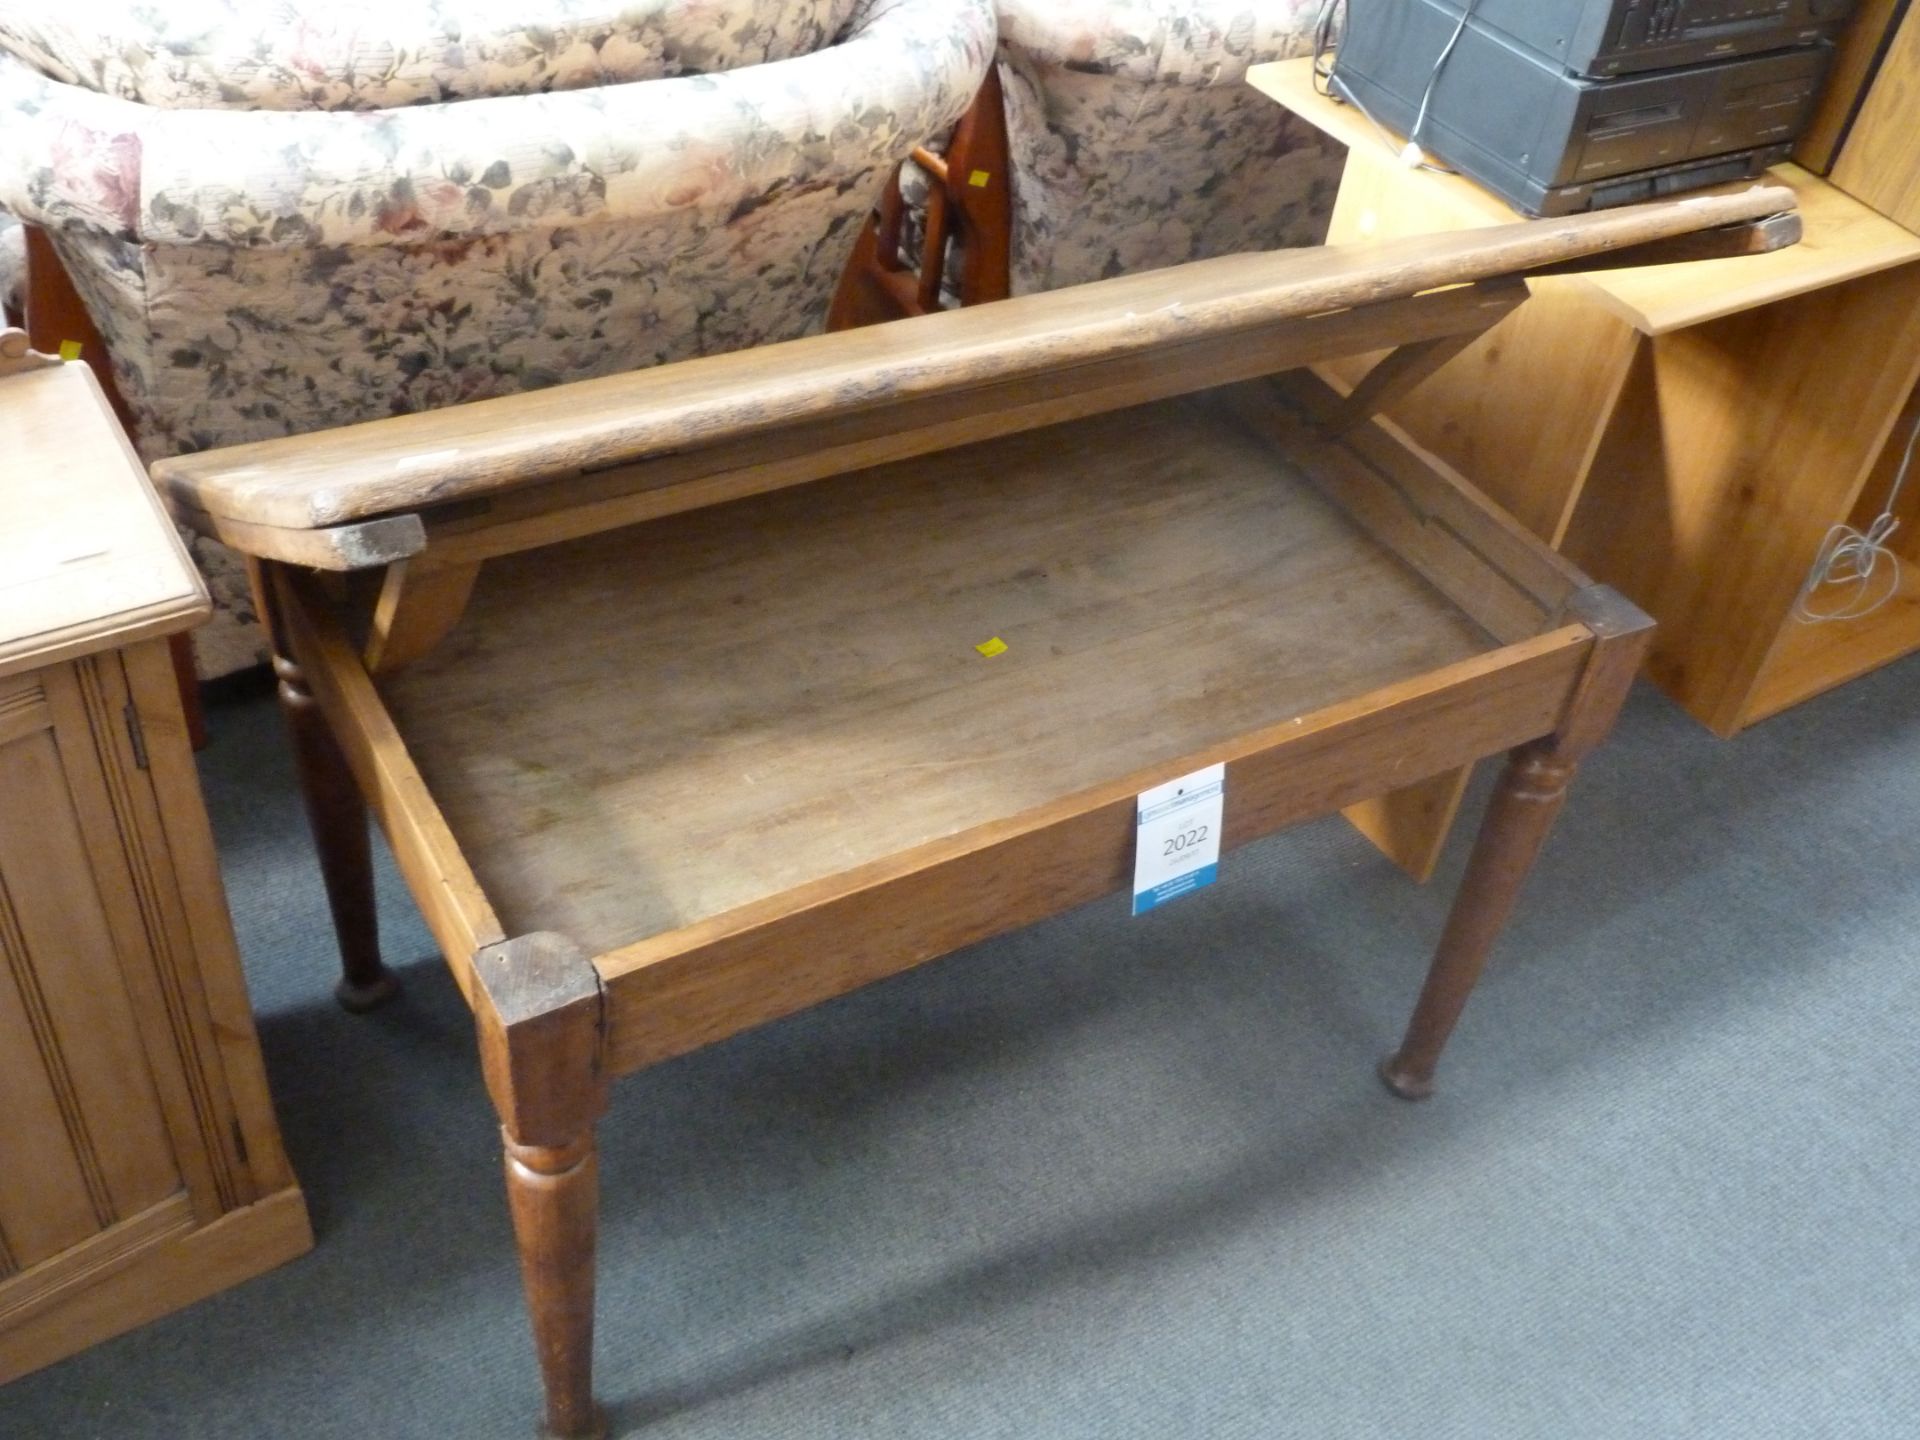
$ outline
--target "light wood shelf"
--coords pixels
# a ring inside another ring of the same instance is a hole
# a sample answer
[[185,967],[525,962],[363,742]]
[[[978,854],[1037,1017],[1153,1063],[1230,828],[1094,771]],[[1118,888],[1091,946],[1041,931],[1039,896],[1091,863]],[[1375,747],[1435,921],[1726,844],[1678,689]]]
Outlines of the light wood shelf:
[[1920,649],[1920,564],[1896,553],[1892,560],[1900,570],[1899,590],[1888,603],[1868,616],[1836,622],[1809,625],[1792,619],[1782,628],[1744,707],[1744,722],[1754,723]]
[[[1884,493],[1888,445],[1920,372],[1920,237],[1790,163],[1768,173],[1795,193],[1804,233],[1798,245],[1768,254],[1529,281],[1533,299],[1388,412],[1416,441],[1480,486],[1538,535],[1649,610],[1660,623],[1648,672],[1703,723],[1724,736],[1911,649],[1904,605],[1864,620],[1806,627],[1789,619],[1795,598],[1828,528]],[[1316,93],[1309,59],[1255,66],[1248,78],[1255,87],[1350,148],[1328,241],[1343,244],[1450,227],[1468,229],[1512,221],[1514,210],[1467,178],[1407,169],[1396,160],[1397,145],[1354,107]],[[1334,384],[1350,384],[1371,356],[1324,366]]]
[[[1916,456],[1916,469],[1906,477],[1894,512],[1899,523],[1888,541],[1892,564],[1897,567],[1898,585],[1885,606],[1856,618],[1809,624],[1795,620],[1783,627],[1745,705],[1749,720],[1758,720],[1920,649],[1920,456]],[[1907,441],[1920,417],[1920,391],[1916,391],[1900,415],[1873,469],[1862,486],[1847,523],[1864,534],[1885,507]]]
[[[1766,177],[1795,191],[1804,230],[1799,244],[1770,254],[1609,272],[1582,281],[1645,335],[1656,336],[1824,289],[1920,260],[1920,239],[1821,179],[1790,163],[1772,167]],[[1705,193],[1727,193],[1733,186]]]

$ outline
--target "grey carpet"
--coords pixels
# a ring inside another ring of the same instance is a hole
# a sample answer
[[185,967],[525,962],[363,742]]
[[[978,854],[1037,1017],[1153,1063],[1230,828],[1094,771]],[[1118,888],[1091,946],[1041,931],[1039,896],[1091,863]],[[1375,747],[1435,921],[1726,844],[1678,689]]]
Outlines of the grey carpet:
[[[1230,856],[1222,884],[1138,921],[1116,897],[619,1084],[603,1134],[605,1196],[598,1365],[619,1432],[670,1440],[802,1436],[985,1440],[989,1437],[1890,1437],[1920,1434],[1920,1157],[1914,1142],[1920,935],[1920,661],[1907,661],[1725,743],[1644,691],[1586,775],[1451,1051],[1439,1098],[1416,1108],[1386,1097],[1369,1069],[1402,1023],[1465,853],[1461,833],[1435,886],[1416,890],[1334,820]],[[8,1437],[522,1437],[537,1394],[488,1117],[465,1012],[390,868],[383,918],[406,998],[361,1020],[330,1004],[331,942],[270,704],[219,709],[203,766],[281,1119],[320,1234],[316,1252],[276,1273],[0,1391],[0,1433]]]

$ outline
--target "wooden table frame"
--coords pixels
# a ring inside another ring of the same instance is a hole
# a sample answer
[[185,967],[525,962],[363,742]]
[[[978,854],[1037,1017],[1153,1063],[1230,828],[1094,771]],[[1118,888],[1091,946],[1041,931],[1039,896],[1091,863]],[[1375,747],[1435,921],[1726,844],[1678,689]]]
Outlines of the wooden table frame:
[[[1582,759],[1608,731],[1643,655],[1651,622],[1612,592],[1596,586],[1372,414],[1525,299],[1524,275],[1680,252],[1748,253],[1791,242],[1796,232],[1783,192],[1758,191],[1705,205],[1661,206],[1357,249],[1249,255],[324,434],[173,459],[155,468],[181,516],[250,553],[347,969],[341,998],[358,1009],[392,989],[377,952],[365,818],[371,808],[476,1018],[485,1077],[502,1124],[507,1186],[553,1436],[601,1434],[590,1382],[596,1196],[594,1126],[614,1078],[1124,887],[1130,873],[1137,792],[1210,763],[1228,766],[1228,847],[1501,751],[1511,752],[1406,1034],[1380,1073],[1401,1097],[1430,1094],[1436,1062]],[[395,724],[380,688],[455,627],[483,561],[669,515],[1205,390],[1205,405],[1294,466],[1374,544],[1390,551],[1493,640],[1468,658],[1116,774],[1094,785],[593,956],[561,933],[508,933]],[[1299,367],[1384,346],[1399,346],[1346,398]]]
[[[829,329],[836,330],[936,312],[949,282],[960,306],[1000,301],[1011,296],[1011,164],[1003,88],[996,65],[938,153],[924,146],[915,148],[910,161],[926,176],[925,206],[919,218],[919,254],[910,257],[902,253],[908,215],[899,166],[890,176],[874,213],[863,226],[830,310]],[[958,259],[957,273],[948,275],[949,261]]]

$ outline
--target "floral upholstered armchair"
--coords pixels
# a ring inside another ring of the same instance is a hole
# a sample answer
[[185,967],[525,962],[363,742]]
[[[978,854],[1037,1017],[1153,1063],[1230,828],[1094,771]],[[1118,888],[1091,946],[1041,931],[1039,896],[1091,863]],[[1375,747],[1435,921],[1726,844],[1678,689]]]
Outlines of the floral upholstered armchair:
[[[547,385],[795,336],[819,325],[856,232],[884,179],[914,145],[946,129],[967,106],[993,58],[992,0],[298,0],[258,7],[245,0],[73,0],[61,6],[0,2],[0,207],[47,232],[106,343],[145,458],[259,439]],[[201,636],[203,674],[250,665],[262,654],[238,567],[196,540],[223,611]]]
[[[1310,52],[1320,0],[996,0],[1001,42],[996,89],[983,95],[954,138],[970,135],[980,159],[948,168],[940,141],[904,163],[860,255],[876,303],[847,312],[857,322],[1064,286],[1238,251],[1315,244],[1323,238],[1340,172],[1336,144],[1251,89],[1245,82],[1248,66]],[[967,188],[1004,170],[1010,195]],[[978,242],[996,226],[1008,232],[983,256]]]
[[1310,53],[1318,0],[998,0],[1013,186],[1012,289],[1021,294],[1237,251],[1317,244],[1323,239],[1339,176],[1339,148],[1244,83],[1249,65]]

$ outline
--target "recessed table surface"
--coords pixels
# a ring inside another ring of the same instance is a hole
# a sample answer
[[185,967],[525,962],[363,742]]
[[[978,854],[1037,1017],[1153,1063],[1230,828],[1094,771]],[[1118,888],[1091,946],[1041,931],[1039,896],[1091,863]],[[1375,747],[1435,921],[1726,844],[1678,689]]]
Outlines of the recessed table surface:
[[[1174,401],[1030,433],[490,562],[461,625],[428,658],[381,681],[382,695],[435,799],[508,932],[560,931],[594,953],[679,927],[1495,647],[1485,632],[1321,496],[1264,442],[1198,402]],[[974,647],[996,636],[1009,648],[988,659]]]

